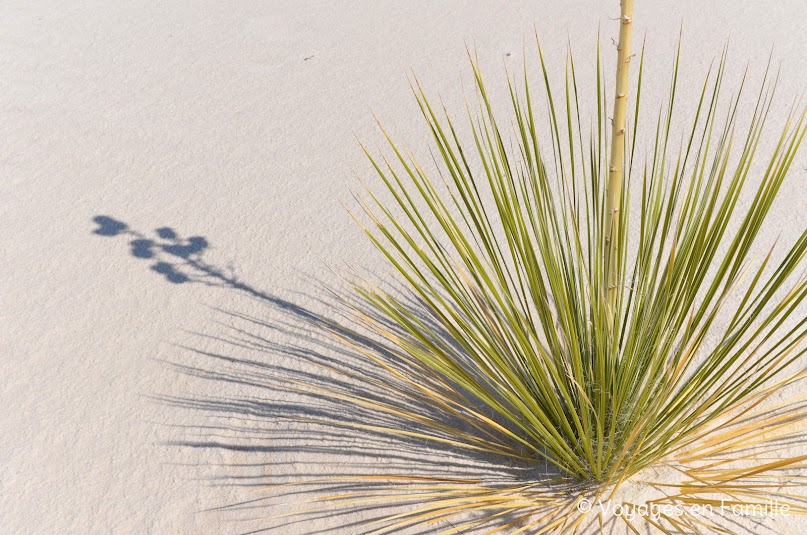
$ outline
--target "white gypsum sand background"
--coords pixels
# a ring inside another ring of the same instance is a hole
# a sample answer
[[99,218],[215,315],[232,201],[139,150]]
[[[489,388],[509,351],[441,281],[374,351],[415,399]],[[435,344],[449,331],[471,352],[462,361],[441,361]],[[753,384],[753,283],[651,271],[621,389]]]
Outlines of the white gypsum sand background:
[[[311,343],[301,317],[305,310],[333,317],[324,289],[345,287],[327,268],[346,261],[384,280],[390,271],[340,206],[357,186],[353,173],[371,176],[353,134],[373,146],[380,140],[371,113],[426,161],[427,137],[406,79],[411,68],[431,95],[441,95],[461,123],[461,80],[470,88],[465,43],[477,50],[497,100],[503,102],[503,63],[517,71],[526,49],[532,71],[538,73],[532,26],[538,28],[555,83],[561,83],[567,38],[576,51],[582,91],[591,90],[592,54],[600,25],[607,74],[613,76],[616,1],[424,2],[173,1],[63,2],[5,0],[0,6],[0,259],[0,437],[0,532],[14,534],[185,534],[235,533],[263,525],[230,522],[243,513],[198,511],[240,499],[244,485],[290,474],[311,474],[328,462],[329,451],[301,450],[293,431],[272,419],[271,399],[260,405],[261,390],[227,378],[205,380],[171,365],[183,364],[210,372],[227,357],[307,370],[305,352],[294,350]],[[679,120],[688,120],[707,67],[731,36],[727,97],[748,60],[753,62],[752,79],[757,80],[772,45],[783,69],[777,102],[784,111],[807,84],[807,5],[802,1],[639,0],[636,9],[635,49],[647,30],[646,126],[655,122],[655,111],[666,94],[679,23],[685,25]],[[130,254],[130,235],[99,236],[93,217],[111,216],[158,243],[154,228],[169,227],[182,237],[201,236],[210,244],[203,256],[204,265],[175,267],[192,279],[179,285],[151,268],[158,260],[183,261],[166,250],[150,261]],[[805,226],[807,158],[802,150],[768,222],[759,252],[776,239],[789,246]],[[264,339],[256,351],[221,339],[236,328]],[[277,533],[313,533],[328,523],[292,524]],[[265,326],[239,322],[232,312],[261,318]],[[368,462],[393,462],[367,448]],[[279,512],[273,508],[246,512],[251,517]],[[221,403],[183,405],[198,399],[218,399]]]

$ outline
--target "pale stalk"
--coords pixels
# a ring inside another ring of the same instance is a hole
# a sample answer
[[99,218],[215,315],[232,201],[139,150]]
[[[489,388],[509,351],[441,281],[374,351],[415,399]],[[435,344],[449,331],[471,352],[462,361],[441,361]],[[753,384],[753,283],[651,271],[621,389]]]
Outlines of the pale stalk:
[[630,52],[631,31],[632,27],[633,0],[621,0],[620,27],[616,76],[616,89],[614,95],[614,105],[608,179],[606,194],[606,210],[605,259],[607,299],[609,318],[613,321],[618,291],[619,212],[621,201],[624,172],[623,166],[625,145],[625,134],[629,65],[631,57]]

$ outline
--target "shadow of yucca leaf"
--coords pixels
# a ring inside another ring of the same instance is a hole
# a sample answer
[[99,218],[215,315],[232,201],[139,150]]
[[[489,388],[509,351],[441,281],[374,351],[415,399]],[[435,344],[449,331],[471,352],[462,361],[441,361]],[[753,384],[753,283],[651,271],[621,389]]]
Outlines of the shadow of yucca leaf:
[[[255,512],[263,531],[290,529],[317,519],[322,533],[419,532],[402,530],[402,526],[421,523],[462,534],[469,524],[481,527],[498,519],[510,524],[530,511],[557,516],[559,503],[570,507],[579,484],[542,464],[524,461],[512,445],[506,444],[508,456],[474,447],[473,430],[466,419],[431,403],[409,379],[387,374],[390,368],[413,374],[393,348],[386,348],[365,334],[308,312],[298,316],[293,308],[282,312],[289,324],[223,311],[224,334],[214,337],[214,345],[226,344],[232,349],[218,353],[190,347],[193,361],[170,363],[179,373],[203,381],[213,381],[220,396],[163,396],[160,400],[177,407],[205,413],[210,424],[189,429],[189,439],[173,444],[185,447],[214,448],[253,454],[264,452],[272,459],[285,451],[303,459],[305,469],[283,473],[287,467],[271,463],[249,476],[233,476],[239,467],[221,467],[225,474],[219,483],[254,488],[254,498],[247,496],[224,509]],[[294,344],[277,344],[278,332],[293,329]],[[288,366],[266,362],[267,354],[293,357]],[[463,523],[456,519],[466,511],[471,517]],[[229,394],[227,384],[242,394]],[[300,533],[315,533],[314,528],[305,528]],[[424,313],[413,304],[413,314]]]

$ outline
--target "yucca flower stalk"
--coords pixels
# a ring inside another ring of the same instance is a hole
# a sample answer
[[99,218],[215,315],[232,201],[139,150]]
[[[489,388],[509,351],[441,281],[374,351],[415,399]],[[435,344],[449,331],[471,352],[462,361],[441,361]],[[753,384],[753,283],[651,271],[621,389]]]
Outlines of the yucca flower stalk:
[[617,52],[616,85],[614,99],[611,143],[608,176],[608,183],[606,187],[606,209],[605,264],[608,284],[607,293],[608,306],[613,310],[618,293],[619,221],[618,214],[620,210],[624,174],[623,163],[625,151],[626,119],[629,79],[629,71],[633,6],[632,0],[621,0],[620,30]]
[[[297,384],[283,387],[377,412],[380,424],[352,423],[356,429],[425,441],[503,459],[553,466],[556,475],[543,481],[492,487],[479,482],[390,477],[372,492],[340,493],[317,501],[326,503],[366,504],[379,498],[420,503],[410,512],[386,516],[376,534],[474,512],[481,515],[439,533],[454,533],[509,516],[488,533],[536,533],[573,530],[580,526],[579,501],[615,492],[621,483],[650,466],[673,465],[682,476],[673,493],[653,503],[699,504],[727,495],[739,503],[757,500],[770,490],[789,504],[790,512],[804,512],[804,456],[782,450],[805,429],[803,399],[769,406],[770,397],[803,381],[807,318],[802,315],[807,282],[800,271],[807,249],[807,229],[777,264],[772,250],[761,256],[754,245],[805,134],[805,112],[796,101],[778,137],[770,138],[765,127],[773,104],[777,76],[767,66],[747,128],[739,132],[738,109],[748,99],[745,78],[729,100],[722,99],[726,51],[703,83],[690,126],[677,149],[671,140],[681,49],[675,58],[668,99],[655,120],[645,161],[636,155],[645,50],[639,54],[635,91],[628,91],[633,1],[622,0],[612,123],[608,121],[599,46],[596,69],[596,121],[590,130],[582,126],[574,58],[568,54],[563,103],[555,99],[540,44],[538,53],[548,114],[539,116],[526,61],[522,80],[508,79],[513,129],[508,133],[495,118],[477,59],[471,58],[476,90],[476,107],[466,103],[471,136],[466,140],[446,110],[434,106],[415,79],[412,89],[431,135],[436,164],[431,173],[381,129],[388,144],[388,156],[365,151],[385,189],[382,196],[369,186],[360,201],[366,217],[356,216],[368,236],[407,284],[411,298],[384,291],[366,280],[354,283],[364,305],[351,305],[353,317],[376,343],[359,343],[360,336],[334,328],[334,334],[389,378],[373,385],[414,402],[402,405],[340,389]],[[668,517],[651,521],[658,530],[728,530],[708,521]],[[444,414],[461,426],[416,409],[419,405]],[[327,370],[361,381],[362,377],[336,367]],[[764,166],[755,167],[760,152],[766,152]],[[752,196],[741,210],[743,194]]]

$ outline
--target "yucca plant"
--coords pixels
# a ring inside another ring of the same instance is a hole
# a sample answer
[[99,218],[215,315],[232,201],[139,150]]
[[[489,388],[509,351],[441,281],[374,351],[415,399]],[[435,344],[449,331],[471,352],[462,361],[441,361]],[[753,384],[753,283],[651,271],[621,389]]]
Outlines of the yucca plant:
[[[477,61],[471,57],[478,107],[467,104],[470,136],[465,140],[446,111],[434,106],[416,80],[412,88],[432,136],[437,174],[431,174],[387,135],[389,157],[365,151],[385,187],[383,196],[368,188],[362,204],[367,235],[405,281],[421,312],[406,298],[363,281],[354,285],[365,304],[353,307],[354,318],[387,345],[382,352],[339,332],[340,337],[388,377],[373,384],[461,422],[452,425],[408,404],[384,403],[379,397],[297,383],[286,387],[376,411],[379,424],[355,423],[356,428],[392,436],[411,437],[500,458],[553,466],[555,476],[503,486],[440,479],[367,476],[371,489],[317,498],[318,507],[387,502],[419,503],[409,511],[383,516],[369,533],[392,533],[407,526],[456,519],[439,533],[458,533],[494,522],[486,533],[538,533],[579,529],[585,518],[582,501],[613,494],[620,485],[650,466],[672,465],[681,477],[658,484],[675,489],[651,502],[682,505],[753,504],[773,495],[793,513],[804,513],[804,457],[791,448],[802,432],[806,408],[800,399],[773,404],[769,398],[802,381],[807,319],[803,314],[807,283],[799,271],[807,249],[806,230],[780,262],[772,266],[773,250],[755,260],[755,242],[805,133],[805,114],[796,102],[779,136],[771,139],[764,128],[773,103],[776,76],[768,69],[756,97],[746,100],[745,78],[730,100],[722,99],[726,52],[705,79],[690,127],[679,146],[671,138],[679,70],[676,56],[668,101],[654,121],[647,158],[637,155],[644,53],[631,54],[632,0],[622,0],[612,118],[609,122],[599,49],[596,68],[596,121],[590,130],[582,126],[574,59],[569,53],[563,101],[557,99],[538,45],[547,114],[540,116],[525,62],[523,80],[508,79],[513,129],[503,129],[495,117]],[[738,528],[694,516],[662,514],[644,519],[662,532],[728,532]],[[738,134],[738,109],[748,100],[754,107],[747,128]],[[629,66],[637,62],[637,84],[629,91]],[[758,150],[767,152],[765,166],[755,167]]]

